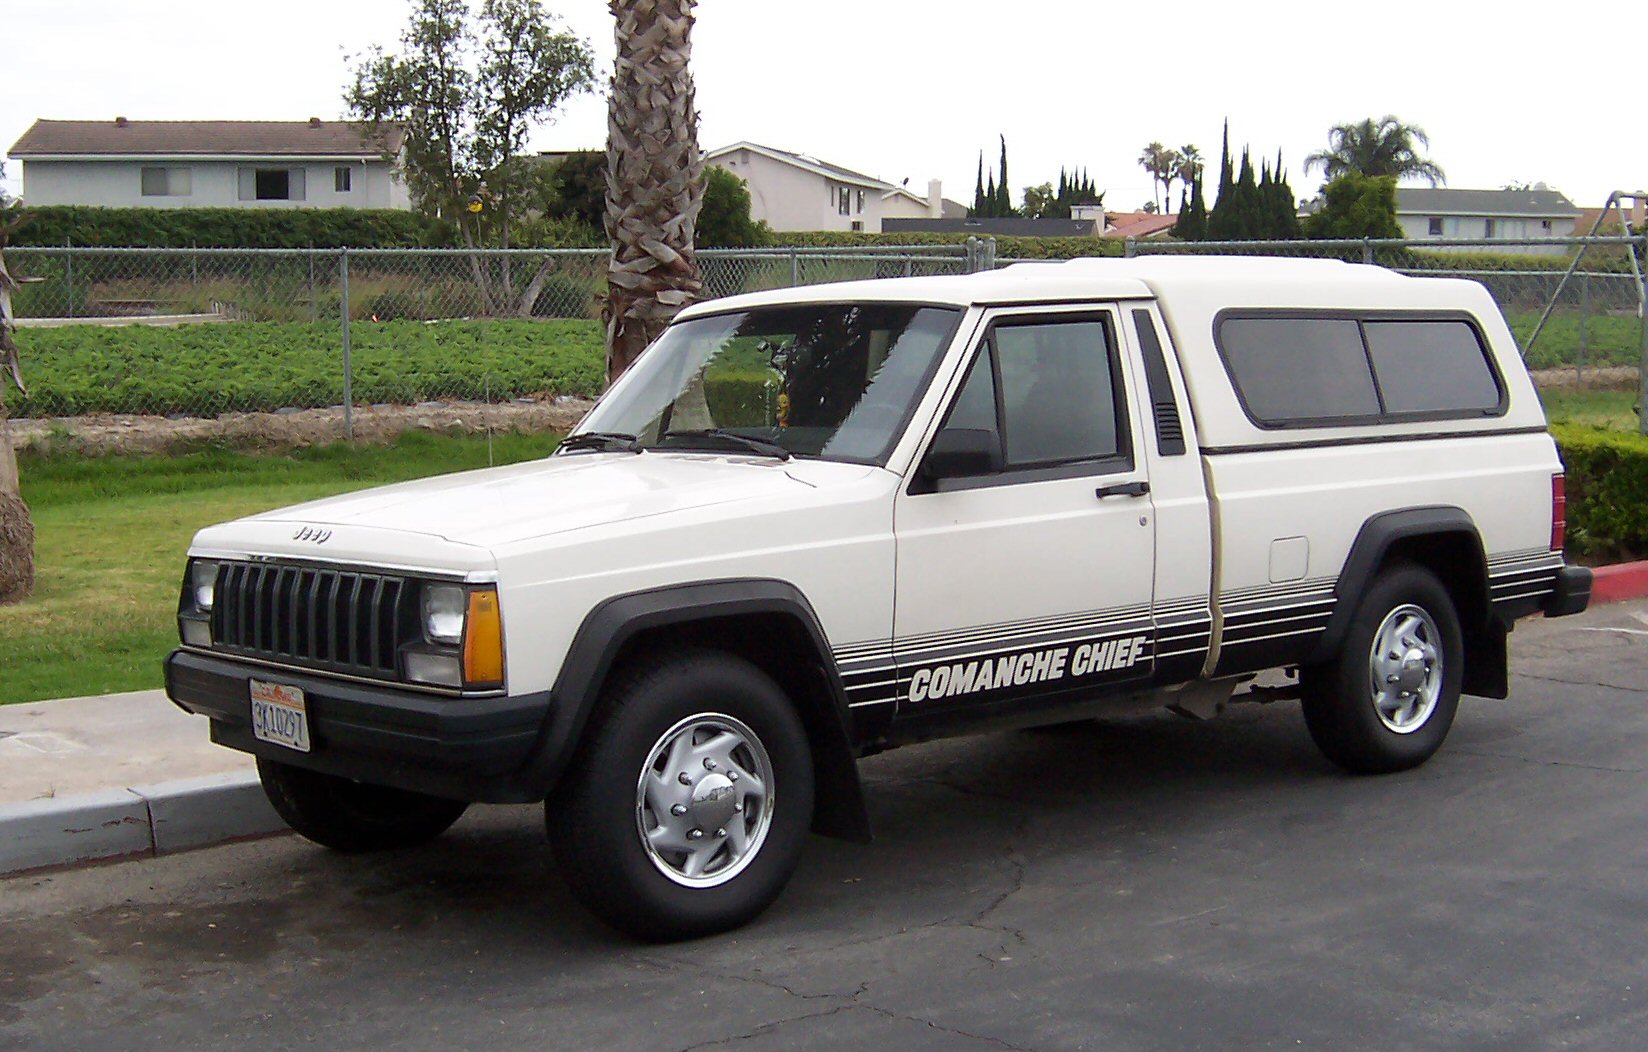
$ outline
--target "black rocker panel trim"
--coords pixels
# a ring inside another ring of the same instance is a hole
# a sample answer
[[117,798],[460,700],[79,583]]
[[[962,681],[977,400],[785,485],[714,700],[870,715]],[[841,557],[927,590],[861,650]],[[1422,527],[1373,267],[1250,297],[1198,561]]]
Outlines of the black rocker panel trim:
[[813,830],[824,835],[862,841],[870,840],[870,826],[855,759],[855,726],[847,708],[845,692],[818,616],[801,592],[790,583],[770,579],[742,578],[683,584],[628,594],[603,601],[586,616],[573,640],[551,693],[552,703],[534,755],[534,772],[546,795],[565,768],[599,698],[601,688],[625,644],[645,631],[730,618],[770,614],[790,619],[801,628],[823,671],[832,711],[820,713],[815,705],[796,705],[811,740],[818,788]]

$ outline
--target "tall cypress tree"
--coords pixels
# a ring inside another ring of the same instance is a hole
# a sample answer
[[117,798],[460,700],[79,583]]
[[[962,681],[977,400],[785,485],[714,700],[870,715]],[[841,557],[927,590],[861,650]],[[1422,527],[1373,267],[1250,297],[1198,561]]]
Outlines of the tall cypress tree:
[[995,183],[994,175],[992,173],[987,179],[984,195],[984,208],[978,214],[982,217],[994,217],[998,216],[999,199]]
[[1197,172],[1185,194],[1185,199],[1172,234],[1179,239],[1189,241],[1199,241],[1208,239],[1208,216],[1204,200],[1202,182],[1202,174]]
[[999,217],[1013,216],[1014,212],[1008,181],[1008,171],[1007,152],[1004,133],[1000,138],[1001,150],[999,168],[999,180],[996,188],[997,198],[997,208],[995,215]]
[[1296,199],[1282,167],[1282,156],[1279,149],[1268,209],[1271,227],[1270,236],[1280,239],[1294,240],[1303,237],[1298,220]]
[[1240,236],[1236,233],[1237,223],[1234,216],[1236,205],[1234,190],[1235,183],[1229,145],[1228,119],[1225,120],[1222,141],[1219,182],[1214,204],[1207,221],[1206,238],[1215,241],[1232,240]]
[[1240,169],[1233,190],[1233,226],[1232,237],[1237,240],[1250,240],[1254,238],[1259,225],[1259,198],[1255,172],[1251,162],[1248,148],[1244,146]]
[[986,213],[986,206],[984,172],[983,165],[983,154],[981,149],[979,154],[978,167],[978,174],[974,201],[969,213],[971,217],[983,217]]

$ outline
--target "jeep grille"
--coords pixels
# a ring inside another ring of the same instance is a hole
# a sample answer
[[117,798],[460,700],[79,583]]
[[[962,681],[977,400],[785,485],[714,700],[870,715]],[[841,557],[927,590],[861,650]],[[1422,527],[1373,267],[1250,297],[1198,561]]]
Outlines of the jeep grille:
[[399,679],[398,647],[417,637],[417,588],[404,577],[286,565],[230,562],[220,566],[211,617],[213,646],[238,654],[382,679]]

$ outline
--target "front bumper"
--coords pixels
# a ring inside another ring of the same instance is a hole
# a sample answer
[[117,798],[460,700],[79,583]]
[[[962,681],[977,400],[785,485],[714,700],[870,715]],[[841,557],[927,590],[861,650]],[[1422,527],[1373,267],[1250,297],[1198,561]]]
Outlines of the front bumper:
[[1587,608],[1591,592],[1593,575],[1589,568],[1580,566],[1566,566],[1558,571],[1553,592],[1545,601],[1542,611],[1546,617],[1566,616],[1582,612]]
[[[549,692],[489,698],[446,697],[392,687],[344,681],[321,675],[267,668],[180,648],[165,660],[166,695],[183,710],[210,717],[212,741],[261,757],[351,779],[461,800],[502,803],[528,802],[543,798],[541,775],[535,777],[531,762],[538,756],[550,709]],[[306,696],[312,751],[305,753],[257,740],[251,730],[249,680],[255,678],[302,688]]]

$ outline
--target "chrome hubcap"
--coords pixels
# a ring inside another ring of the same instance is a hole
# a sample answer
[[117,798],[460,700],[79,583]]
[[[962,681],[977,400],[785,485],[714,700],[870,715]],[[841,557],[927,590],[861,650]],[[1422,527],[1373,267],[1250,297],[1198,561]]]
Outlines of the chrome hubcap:
[[1372,701],[1381,723],[1388,729],[1399,734],[1412,733],[1424,725],[1434,710],[1441,695],[1443,676],[1440,629],[1430,615],[1420,607],[1408,603],[1390,612],[1375,633],[1370,656],[1370,684]]
[[652,863],[670,880],[688,887],[709,887],[731,880],[756,856],[770,828],[773,811],[773,781],[771,761],[762,743],[746,724],[728,715],[704,713],[685,718],[663,734],[652,747],[638,780],[636,809],[637,831]]

